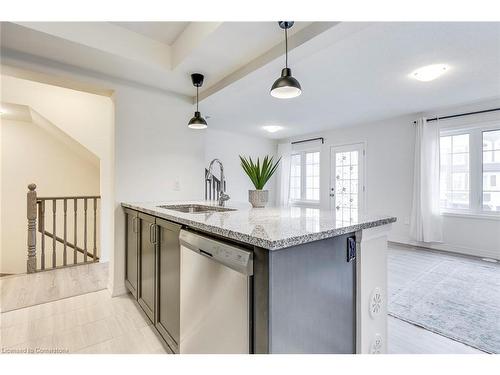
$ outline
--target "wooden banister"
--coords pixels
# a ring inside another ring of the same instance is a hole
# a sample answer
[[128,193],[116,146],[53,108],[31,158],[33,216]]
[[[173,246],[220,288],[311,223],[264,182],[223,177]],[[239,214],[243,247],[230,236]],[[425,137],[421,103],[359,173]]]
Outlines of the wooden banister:
[[27,248],[27,273],[32,273],[36,271],[36,228],[37,208],[36,185],[31,183],[28,187],[27,200],[27,215],[28,225]]
[[[28,235],[27,246],[28,250],[27,269],[28,274],[37,271],[36,246],[37,228],[41,235],[41,249],[40,270],[45,270],[45,236],[52,240],[51,269],[57,268],[71,266],[81,263],[88,263],[90,258],[90,262],[95,262],[99,261],[97,243],[97,207],[98,201],[101,197],[97,195],[81,196],[68,196],[38,197],[35,184],[28,185],[27,202]],[[84,211],[83,230],[83,248],[79,247],[77,242],[78,224],[78,200],[83,200],[82,207]],[[74,215],[73,238],[73,244],[68,239],[68,200],[73,200]],[[52,207],[52,232],[46,230],[45,221],[45,207],[47,201],[51,201]],[[57,219],[58,215],[57,204],[58,201],[62,201],[62,209],[63,223],[62,227],[63,234],[62,238],[57,235]],[[94,220],[93,225],[90,229],[93,233],[88,234],[87,211],[92,208],[91,214]],[[68,253],[67,248],[73,249],[73,263],[68,264]],[[88,235],[93,236],[92,249],[90,253],[88,246]],[[62,254],[58,253],[57,243],[63,244],[63,250]],[[78,253],[83,254],[83,261],[78,262]],[[89,209],[89,199],[91,203]]]

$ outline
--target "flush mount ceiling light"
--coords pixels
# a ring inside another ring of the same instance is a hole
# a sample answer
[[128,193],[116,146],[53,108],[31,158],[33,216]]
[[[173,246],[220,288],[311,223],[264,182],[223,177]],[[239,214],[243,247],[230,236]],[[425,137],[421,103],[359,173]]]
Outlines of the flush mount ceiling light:
[[293,26],[294,22],[292,21],[281,21],[277,23],[285,32],[285,67],[281,73],[281,77],[276,80],[271,88],[270,93],[273,97],[284,99],[293,98],[299,96],[301,93],[301,88],[300,84],[292,75],[291,69],[288,66],[288,51],[287,34],[287,30]]
[[283,129],[283,127],[282,126],[272,125],[267,125],[269,126],[264,126],[261,128],[270,133],[274,133],[278,131]]
[[204,77],[201,73],[192,73],[191,76],[192,82],[196,89],[196,110],[193,118],[191,118],[188,124],[189,128],[198,130],[207,128],[207,123],[200,113],[198,109],[199,101],[199,87],[201,87],[203,83]]
[[413,78],[423,82],[428,82],[436,79],[445,73],[449,70],[449,66],[445,64],[433,64],[431,65],[423,66],[410,73],[410,76]]

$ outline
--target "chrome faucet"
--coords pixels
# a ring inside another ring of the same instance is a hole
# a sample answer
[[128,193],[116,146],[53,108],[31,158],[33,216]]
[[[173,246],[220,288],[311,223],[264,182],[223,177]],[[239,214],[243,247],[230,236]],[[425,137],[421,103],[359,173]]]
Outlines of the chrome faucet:
[[212,168],[215,162],[216,164],[217,162],[220,168],[220,183],[219,183],[217,195],[218,195],[218,202],[219,206],[224,206],[226,201],[230,199],[230,196],[225,193],[225,183],[224,168],[222,162],[218,159],[213,159],[210,163],[208,169],[207,175],[206,176],[206,180],[211,180],[213,176]]

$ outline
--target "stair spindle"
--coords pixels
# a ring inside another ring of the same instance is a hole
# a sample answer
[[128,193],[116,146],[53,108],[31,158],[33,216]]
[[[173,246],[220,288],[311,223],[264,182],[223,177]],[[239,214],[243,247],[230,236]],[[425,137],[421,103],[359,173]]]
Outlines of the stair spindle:
[[94,219],[94,226],[93,231],[94,229],[93,244],[94,244],[93,251],[93,261],[96,262],[97,260],[97,238],[96,234],[97,228],[97,199],[95,198],[93,199]]
[[88,253],[87,246],[87,208],[88,202],[87,198],[84,198],[84,261],[86,264],[87,260]]
[[53,199],[52,202],[53,223],[52,232],[52,237],[53,241],[52,246],[52,268],[56,267],[57,260],[56,255],[56,207],[57,209],[56,199]]
[[66,266],[67,264],[67,199],[63,199],[63,208],[64,214],[63,212],[64,218],[64,234],[63,241],[64,239],[63,248],[63,265]]

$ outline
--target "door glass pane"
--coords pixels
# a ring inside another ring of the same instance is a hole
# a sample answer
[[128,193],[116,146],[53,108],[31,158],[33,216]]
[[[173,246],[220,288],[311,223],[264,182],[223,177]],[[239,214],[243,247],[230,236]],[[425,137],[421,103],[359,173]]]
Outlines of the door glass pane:
[[359,151],[347,151],[345,152],[336,152],[335,155],[335,195],[335,210],[337,225],[348,225],[358,222],[358,210],[359,204],[358,200],[359,194],[359,170],[358,166],[359,156]]
[[483,132],[483,177],[482,206],[484,211],[500,211],[500,130]]

